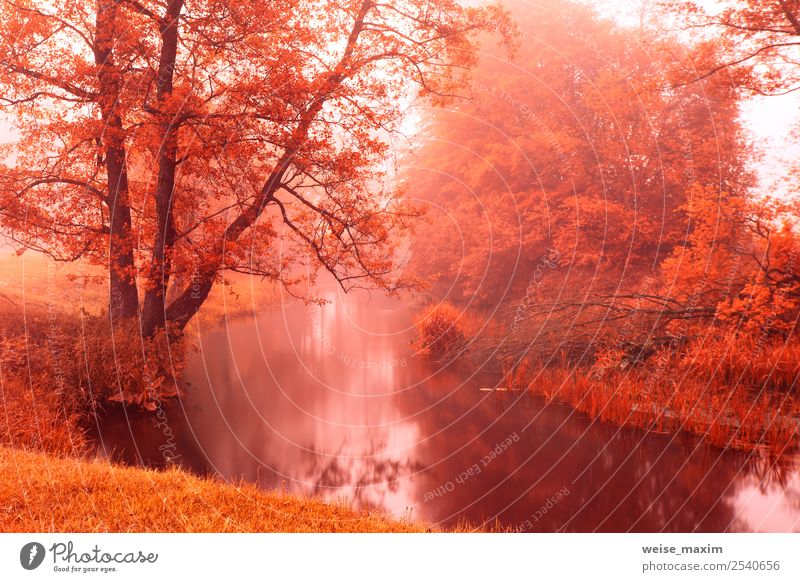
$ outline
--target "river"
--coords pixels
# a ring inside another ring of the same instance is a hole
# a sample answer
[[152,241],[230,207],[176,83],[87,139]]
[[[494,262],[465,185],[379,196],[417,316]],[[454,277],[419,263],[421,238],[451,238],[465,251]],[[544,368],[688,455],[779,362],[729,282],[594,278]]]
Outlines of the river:
[[800,531],[800,478],[792,463],[706,445],[695,436],[653,434],[594,421],[562,405],[549,403],[523,392],[498,392],[493,376],[455,366],[443,366],[413,352],[412,310],[406,303],[376,296],[331,294],[325,306],[294,303],[204,330],[190,324],[189,333],[197,335],[199,350],[191,355],[183,377],[185,396],[157,416],[117,412],[102,419],[97,438],[99,452],[115,461],[153,467],[175,462],[196,473],[250,481],[266,488],[319,496],[445,526],[467,523],[520,531]]

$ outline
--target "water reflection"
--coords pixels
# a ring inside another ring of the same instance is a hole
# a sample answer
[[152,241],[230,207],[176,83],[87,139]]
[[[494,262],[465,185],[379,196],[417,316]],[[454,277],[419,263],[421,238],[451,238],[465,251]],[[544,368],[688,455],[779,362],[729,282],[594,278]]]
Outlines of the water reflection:
[[688,436],[648,435],[640,431],[593,422],[561,405],[547,405],[527,394],[480,391],[493,385],[489,377],[452,368],[442,369],[412,354],[409,307],[386,299],[355,297],[320,306],[293,305],[200,334],[201,349],[186,370],[187,394],[180,405],[166,411],[166,422],[174,439],[167,448],[164,429],[147,416],[108,417],[101,430],[103,449],[112,457],[130,463],[159,465],[172,456],[194,471],[250,480],[266,487],[347,500],[360,507],[375,507],[441,524],[467,522],[528,531],[800,531],[800,487],[795,467],[751,455],[709,447]]

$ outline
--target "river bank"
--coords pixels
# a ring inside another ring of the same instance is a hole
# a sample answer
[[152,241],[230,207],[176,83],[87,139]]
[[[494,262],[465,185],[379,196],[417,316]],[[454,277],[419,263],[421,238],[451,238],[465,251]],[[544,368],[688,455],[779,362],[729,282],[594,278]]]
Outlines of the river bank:
[[797,380],[800,375],[800,343],[797,339],[753,338],[744,334],[715,331],[700,339],[658,349],[641,347],[634,357],[620,349],[610,349],[601,343],[593,348],[585,347],[581,357],[569,358],[565,348],[554,347],[551,354],[537,353],[534,340],[523,341],[496,321],[483,322],[481,317],[461,311],[448,303],[424,309],[416,319],[418,349],[439,361],[460,361],[475,369],[493,368],[497,391],[528,392],[550,402],[562,403],[592,419],[661,434],[690,433],[717,447],[767,452],[773,456],[796,455],[800,447],[800,395],[797,391]]
[[[92,349],[92,336],[85,328],[102,310],[104,286],[91,284],[92,268],[81,266],[57,267],[38,255],[28,259],[4,254],[0,259],[3,275],[0,281],[0,399],[3,415],[0,425],[0,523],[1,532],[58,531],[99,532],[410,532],[427,531],[423,524],[394,519],[381,512],[357,511],[343,503],[258,488],[254,483],[197,476],[176,467],[159,470],[122,466],[91,456],[96,445],[88,431],[103,407],[87,385],[75,371],[85,364],[92,368],[90,385],[99,382],[92,358],[76,357],[80,344]],[[269,305],[273,298],[269,289],[260,287],[243,298],[229,290],[219,292],[198,317],[208,326]]]
[[201,478],[175,468],[160,471],[116,466],[103,461],[53,456],[0,447],[0,472],[5,476],[0,482],[0,532],[307,532],[314,533],[337,532],[423,532],[428,528],[420,524],[390,518],[379,512],[354,511],[343,504],[325,503],[320,500],[261,490],[254,485],[241,482],[229,484],[216,479]]

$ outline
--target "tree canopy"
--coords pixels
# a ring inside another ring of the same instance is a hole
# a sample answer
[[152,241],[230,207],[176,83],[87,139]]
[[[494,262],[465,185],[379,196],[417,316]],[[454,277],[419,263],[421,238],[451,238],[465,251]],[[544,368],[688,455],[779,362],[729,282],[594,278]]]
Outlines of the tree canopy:
[[0,226],[22,247],[43,251],[60,260],[86,259],[109,266],[111,317],[133,317],[140,311],[145,334],[172,322],[181,329],[202,304],[214,283],[232,271],[260,275],[292,287],[297,282],[298,264],[324,268],[346,287],[368,285],[391,289],[405,283],[392,277],[393,249],[415,212],[390,189],[381,187],[388,135],[396,131],[410,99],[443,99],[457,91],[474,59],[475,31],[512,30],[503,12],[496,7],[466,8],[456,1],[296,0],[263,1],[197,0],[3,0],[0,4],[0,90],[3,108],[13,115],[21,138],[0,171]]
[[[473,100],[431,113],[424,140],[405,175],[406,188],[430,207],[431,223],[415,250],[416,270],[434,283],[435,292],[457,302],[476,301],[485,307],[522,298],[538,266],[557,254],[561,278],[550,268],[551,278],[540,290],[558,294],[567,290],[576,302],[593,289],[609,293],[653,275],[661,262],[688,239],[689,225],[685,207],[696,184],[711,188],[721,196],[742,197],[750,181],[742,159],[747,150],[738,122],[739,106],[736,90],[726,78],[714,77],[695,84],[679,84],[675,56],[692,50],[678,41],[643,29],[626,29],[598,17],[587,6],[556,1],[542,6],[521,5],[513,13],[524,36],[519,58],[511,62],[489,49],[479,63],[473,85]],[[456,261],[436,248],[463,251],[463,260]],[[421,248],[434,238],[433,251]]]

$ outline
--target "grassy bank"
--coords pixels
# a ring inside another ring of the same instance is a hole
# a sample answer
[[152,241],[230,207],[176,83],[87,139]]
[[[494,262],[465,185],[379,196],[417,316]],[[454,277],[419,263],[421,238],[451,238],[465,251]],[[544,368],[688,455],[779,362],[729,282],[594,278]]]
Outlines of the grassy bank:
[[629,352],[600,342],[576,362],[557,349],[547,357],[532,354],[536,346],[531,340],[514,342],[510,331],[493,321],[478,326],[476,316],[443,303],[423,311],[417,319],[418,349],[444,361],[457,359],[487,363],[486,354],[493,354],[502,389],[516,391],[526,390],[547,400],[565,403],[592,418],[661,433],[690,432],[715,445],[746,450],[767,449],[773,454],[796,453],[800,447],[800,339],[794,334],[785,339],[714,330],[697,339],[670,346],[640,350],[642,357],[631,358]]
[[508,383],[513,389],[526,389],[551,401],[562,402],[591,417],[624,426],[634,426],[648,431],[672,434],[683,431],[698,435],[711,444],[745,450],[764,449],[775,455],[796,453],[800,441],[800,402],[796,397],[762,392],[753,393],[718,384],[705,378],[682,378],[678,375],[655,384],[647,374],[618,372],[599,378],[586,370],[557,367],[544,369],[534,373],[517,372],[510,375]]
[[216,480],[200,478],[176,469],[158,471],[114,466],[105,462],[63,458],[0,447],[0,532],[355,532],[425,532],[424,526],[393,519],[381,514],[354,511],[343,505],[326,503],[313,498],[304,498],[263,491],[250,484],[229,485]]

